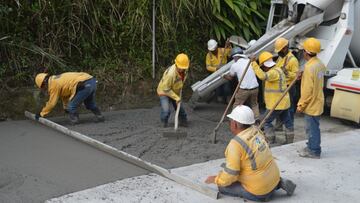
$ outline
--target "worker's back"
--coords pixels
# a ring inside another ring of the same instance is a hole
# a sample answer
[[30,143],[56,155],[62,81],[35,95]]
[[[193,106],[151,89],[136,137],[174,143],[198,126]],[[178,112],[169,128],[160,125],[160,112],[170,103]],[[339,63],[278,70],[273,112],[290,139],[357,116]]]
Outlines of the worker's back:
[[253,194],[258,195],[262,195],[266,194],[270,192],[276,187],[280,180],[280,176],[278,167],[273,157],[269,147],[264,138],[261,134],[257,133],[257,129],[253,127],[250,127],[233,138],[229,144],[226,154],[233,147],[240,148],[240,157],[241,161],[240,170],[239,181],[245,189]]

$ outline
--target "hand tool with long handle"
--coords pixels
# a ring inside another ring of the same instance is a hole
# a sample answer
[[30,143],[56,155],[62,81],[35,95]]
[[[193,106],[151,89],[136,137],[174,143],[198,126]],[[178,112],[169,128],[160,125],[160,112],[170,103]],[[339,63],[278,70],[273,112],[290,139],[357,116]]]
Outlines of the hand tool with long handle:
[[164,131],[163,136],[168,137],[177,138],[182,137],[186,137],[187,135],[187,133],[185,132],[180,132],[178,131],[179,117],[179,112],[181,107],[182,91],[180,93],[180,100],[177,104],[175,115],[174,122],[174,131],[172,132],[165,132]]
[[273,113],[275,109],[280,103],[285,96],[296,82],[298,77],[298,75],[299,77],[301,73],[300,71],[298,72],[297,73],[295,78],[285,90],[278,101],[275,104],[272,108],[266,115],[261,122],[258,127],[258,129],[261,129],[265,123],[267,118]]
[[239,80],[238,84],[227,106],[220,120],[217,125],[213,131],[213,133],[211,135],[211,139],[212,143],[216,144],[216,134],[219,128],[223,122],[223,121],[225,117],[228,112],[228,111],[234,100],[236,94],[240,88],[240,86],[250,66],[251,62],[251,60],[250,59],[240,79]]

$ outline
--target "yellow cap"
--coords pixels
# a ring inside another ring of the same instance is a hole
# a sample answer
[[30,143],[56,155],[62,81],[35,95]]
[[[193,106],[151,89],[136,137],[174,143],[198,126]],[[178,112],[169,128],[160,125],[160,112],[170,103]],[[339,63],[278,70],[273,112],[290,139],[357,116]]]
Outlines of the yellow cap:
[[179,54],[178,54],[175,60],[175,64],[178,68],[183,69],[188,69],[189,67],[189,63],[190,63],[189,59],[187,55],[183,53]]
[[42,88],[41,87],[45,78],[48,74],[46,73],[39,73],[41,74],[37,74],[35,78],[35,82],[38,87],[38,88]]
[[280,37],[282,38],[277,39],[275,42],[274,46],[275,50],[273,50],[277,53],[281,51],[284,47],[288,45],[288,40],[284,38]]
[[304,41],[303,46],[304,50],[308,52],[317,54],[318,53],[321,51],[321,44],[319,40],[315,38],[311,37],[312,38],[308,38]]
[[265,61],[266,61],[270,59],[272,59],[273,55],[269,52],[265,51],[261,53],[259,57],[259,62],[261,66]]

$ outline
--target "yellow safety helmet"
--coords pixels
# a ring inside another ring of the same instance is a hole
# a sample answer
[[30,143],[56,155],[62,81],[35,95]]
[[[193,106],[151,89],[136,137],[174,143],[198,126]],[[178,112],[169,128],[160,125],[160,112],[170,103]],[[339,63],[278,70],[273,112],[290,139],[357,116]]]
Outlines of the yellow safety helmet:
[[321,44],[319,40],[315,38],[311,37],[312,38],[308,38],[304,41],[303,46],[304,50],[308,52],[317,54],[318,53],[321,51]]
[[273,55],[269,52],[265,51],[261,53],[259,57],[259,62],[261,66],[265,61],[266,61],[270,59],[272,59]]
[[277,53],[281,51],[284,47],[288,45],[288,40],[284,38],[280,37],[282,38],[277,39],[275,42],[274,46],[275,50],[273,50]]
[[189,59],[187,55],[183,53],[179,53],[181,54],[178,54],[175,60],[175,64],[178,68],[183,69],[188,69],[189,67],[190,60]]
[[35,82],[38,87],[38,88],[42,88],[41,87],[45,78],[48,74],[46,73],[40,73],[38,74],[37,74],[35,78]]

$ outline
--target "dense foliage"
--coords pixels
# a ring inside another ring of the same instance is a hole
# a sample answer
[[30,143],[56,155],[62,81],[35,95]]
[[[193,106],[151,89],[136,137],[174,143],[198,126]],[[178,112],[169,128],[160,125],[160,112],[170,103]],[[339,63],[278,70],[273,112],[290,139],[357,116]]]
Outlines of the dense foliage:
[[[152,45],[152,0],[29,0],[25,1],[15,0],[4,0],[0,5],[0,79],[1,87],[11,89],[21,85],[26,86],[32,85],[33,78],[39,67],[45,66],[55,73],[66,71],[87,71],[97,76],[104,86],[123,86],[139,80],[151,78],[152,59],[151,55]],[[157,75],[161,74],[161,70],[172,62],[175,55],[180,52],[185,52],[189,54],[192,62],[192,76],[204,71],[203,64],[207,40],[212,37],[222,41],[229,35],[242,35],[247,39],[259,37],[264,27],[262,23],[266,18],[269,0],[171,0],[156,0],[156,61]]]

